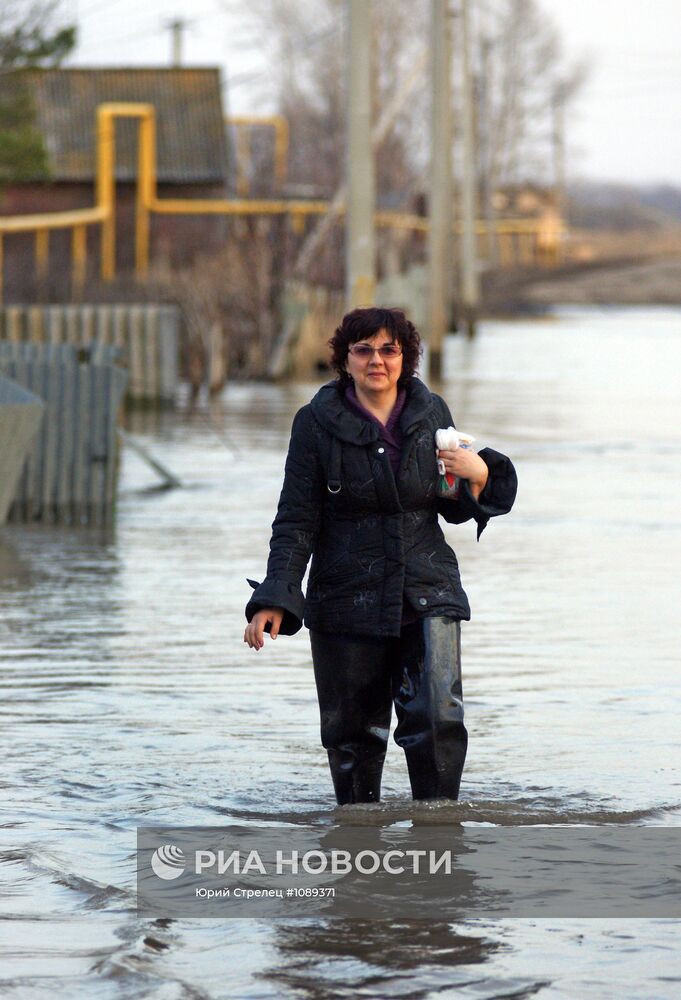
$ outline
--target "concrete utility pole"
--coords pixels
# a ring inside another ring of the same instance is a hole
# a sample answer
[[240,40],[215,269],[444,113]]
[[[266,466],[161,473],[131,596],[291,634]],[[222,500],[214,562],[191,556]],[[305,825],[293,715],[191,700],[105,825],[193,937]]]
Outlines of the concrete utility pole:
[[[384,106],[375,125],[372,129],[371,141],[374,155],[378,152],[400,110],[420,81],[428,61],[425,50],[413,63],[411,70],[400,82],[394,95]],[[294,274],[303,280],[316,254],[331,231],[337,217],[345,208],[348,184],[344,182],[336,191],[326,214],[313,224],[309,234],[304,241],[294,265]]]
[[468,0],[461,0],[461,56],[462,78],[462,127],[463,161],[461,200],[461,306],[469,337],[474,334],[479,302],[479,285],[477,255],[476,216],[476,168],[472,79],[470,61],[470,25]]
[[166,27],[171,33],[171,65],[175,67],[181,66],[183,61],[182,55],[183,53],[183,33],[185,29],[190,23],[189,19],[177,18],[166,23]]
[[451,97],[450,74],[451,56],[450,33],[448,13],[448,0],[431,0],[431,91],[432,97],[431,120],[431,159],[428,248],[429,280],[429,308],[430,326],[428,339],[429,376],[438,380],[442,374],[442,349],[444,336],[448,327],[448,288],[450,277],[450,264],[448,253],[452,221]]
[[375,238],[374,225],[375,191],[374,160],[371,131],[371,83],[370,60],[371,38],[371,0],[347,0],[347,63],[348,113],[347,162],[348,196],[346,224],[346,303],[348,310],[360,305],[373,305],[375,289]]
[[489,268],[495,268],[498,263],[498,253],[495,226],[494,194],[492,182],[491,141],[491,104],[490,100],[491,82],[491,56],[492,41],[487,37],[483,37],[481,45],[481,69],[478,92],[480,112],[478,130],[478,143],[481,178],[481,189],[482,211],[486,226],[486,263]]

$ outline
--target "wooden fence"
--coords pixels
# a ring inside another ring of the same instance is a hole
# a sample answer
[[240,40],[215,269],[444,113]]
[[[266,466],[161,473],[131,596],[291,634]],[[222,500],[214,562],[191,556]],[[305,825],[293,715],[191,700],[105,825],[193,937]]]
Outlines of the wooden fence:
[[72,345],[44,345],[0,342],[0,372],[45,402],[45,417],[28,453],[8,515],[10,521],[100,525],[110,523],[114,513],[117,466],[117,417],[128,378],[127,373],[112,363],[117,349],[100,343],[92,350]]
[[178,381],[178,363],[180,336],[180,310],[175,306],[146,304],[134,305],[76,305],[29,306],[21,305],[0,307],[0,341],[53,345],[66,344],[78,347],[89,347],[95,343],[119,349],[118,363],[127,369],[129,375],[127,398],[129,402],[168,406],[174,405]]

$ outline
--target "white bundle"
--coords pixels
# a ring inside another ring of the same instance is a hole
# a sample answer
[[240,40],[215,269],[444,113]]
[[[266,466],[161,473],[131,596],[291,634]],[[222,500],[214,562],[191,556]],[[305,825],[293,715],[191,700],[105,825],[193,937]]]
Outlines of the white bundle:
[[[456,450],[460,447],[466,449],[470,449],[472,444],[475,440],[474,436],[458,431],[451,426],[445,429],[441,428],[436,430],[435,435],[436,450]],[[445,476],[446,472],[443,460],[438,459],[438,471],[441,476]]]

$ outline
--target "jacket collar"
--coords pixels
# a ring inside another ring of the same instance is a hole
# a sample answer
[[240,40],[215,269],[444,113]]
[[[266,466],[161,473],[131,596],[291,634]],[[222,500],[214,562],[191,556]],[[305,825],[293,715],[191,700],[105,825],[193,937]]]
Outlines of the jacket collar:
[[[314,416],[325,429],[334,436],[348,443],[359,445],[365,445],[377,440],[380,435],[380,428],[376,423],[367,421],[347,406],[339,389],[338,381],[332,381],[321,387],[311,401],[311,408]],[[433,406],[432,394],[419,378],[413,377],[407,385],[407,397],[400,421],[400,428],[405,435],[410,433],[428,416]]]

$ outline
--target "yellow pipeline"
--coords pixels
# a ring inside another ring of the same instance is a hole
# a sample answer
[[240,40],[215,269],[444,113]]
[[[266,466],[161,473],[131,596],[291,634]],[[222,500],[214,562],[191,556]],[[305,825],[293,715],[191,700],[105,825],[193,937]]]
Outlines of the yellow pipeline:
[[25,214],[14,216],[0,217],[0,233],[15,233],[36,231],[40,229],[53,229],[70,228],[76,225],[88,224],[101,222],[105,216],[99,205],[90,208],[32,215]]
[[80,297],[84,286],[86,273],[86,259],[87,233],[85,225],[73,226],[72,237],[72,296],[74,299]]
[[149,206],[152,211],[162,214],[215,214],[232,215],[255,214],[323,214],[328,211],[330,203],[325,201],[265,200],[237,199],[159,199],[154,193]]
[[[72,228],[74,233],[74,246],[84,244],[85,236],[76,238],[75,233],[81,231],[85,234],[87,225],[105,222],[105,211],[99,206],[62,212],[0,217],[0,303],[3,295],[3,236],[7,233],[35,232],[36,269],[39,279],[45,279],[47,271],[49,248],[49,231],[57,229]],[[76,259],[74,255],[73,292],[77,292],[79,277],[76,267]],[[82,244],[77,244],[79,238]]]
[[[97,146],[96,205],[90,208],[34,215],[0,217],[0,298],[2,293],[2,238],[5,233],[36,232],[36,262],[39,276],[46,271],[49,246],[49,229],[73,228],[72,249],[74,295],[79,294],[85,278],[86,250],[86,225],[101,223],[101,276],[110,281],[115,275],[115,119],[119,117],[139,118],[138,174],[136,192],[135,268],[137,277],[143,278],[148,273],[150,213],[167,214],[208,214],[231,215],[290,214],[295,227],[299,229],[304,216],[325,214],[332,207],[329,201],[225,199],[158,199],[157,189],[155,108],[150,103],[110,102],[98,106],[97,113]],[[490,229],[498,234],[541,234],[544,252],[566,232],[562,220],[557,216],[548,223],[546,219],[499,220]],[[281,116],[237,117],[227,119],[232,125],[271,124],[276,130],[275,156],[277,179],[281,184],[285,180],[289,138],[287,121]],[[377,211],[375,217],[377,226],[427,232],[429,224],[426,218],[403,212]],[[491,231],[486,222],[478,221],[475,232],[482,234]],[[334,209],[341,216],[345,208]],[[461,229],[458,222],[453,229]]]
[[155,160],[155,110],[152,104],[125,102],[109,102],[98,106],[97,113],[97,203],[105,212],[101,233],[101,275],[104,280],[111,280],[115,273],[115,117],[135,117],[140,119],[138,154],[138,173],[135,220],[136,274],[141,277],[146,275],[148,268],[149,234],[149,204],[155,188],[154,164]]
[[49,255],[49,229],[41,228],[36,231],[35,236],[35,246],[36,268],[39,281],[42,282],[47,278]]

